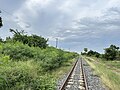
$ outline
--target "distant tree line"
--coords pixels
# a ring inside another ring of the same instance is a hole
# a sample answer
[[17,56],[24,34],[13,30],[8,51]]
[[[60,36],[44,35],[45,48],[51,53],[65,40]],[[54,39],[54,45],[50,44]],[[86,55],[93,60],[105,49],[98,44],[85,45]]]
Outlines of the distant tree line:
[[81,52],[82,55],[93,56],[98,57],[96,58],[100,57],[100,53],[96,52],[97,51],[89,50],[89,52],[87,48],[84,48],[84,52]]
[[86,48],[84,48],[84,52],[81,52],[81,55],[93,56],[99,58],[103,58],[107,60],[120,60],[120,49],[119,51],[120,48],[114,45],[110,45],[109,47],[104,49],[104,54],[101,54],[95,51],[91,50],[87,51],[89,50]]

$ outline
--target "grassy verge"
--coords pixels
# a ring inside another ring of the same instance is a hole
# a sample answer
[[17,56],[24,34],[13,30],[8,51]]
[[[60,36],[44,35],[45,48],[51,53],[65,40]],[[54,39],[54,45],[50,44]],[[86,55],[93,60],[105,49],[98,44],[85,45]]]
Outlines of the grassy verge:
[[[56,85],[56,81],[65,73],[69,72],[69,70],[70,70],[72,66],[75,61],[74,59],[71,59],[67,61],[62,64],[61,67],[55,69],[51,71],[44,72],[41,66],[41,63],[38,61],[31,60],[27,61],[21,61],[15,62],[17,61],[13,62],[14,61],[10,62],[10,60],[5,66],[1,66],[0,72],[1,74],[0,79],[3,75],[4,81],[6,78],[7,82],[5,80],[5,83],[1,83],[4,85],[0,85],[1,86],[3,86],[3,88],[1,87],[0,89],[2,90],[6,89],[5,90],[34,90],[54,90]],[[1,80],[3,80],[2,78]],[[6,86],[5,84],[6,82]]]
[[120,90],[120,75],[116,74],[114,71],[107,67],[107,66],[104,62],[100,62],[92,58],[89,58],[83,57],[87,62],[94,70],[95,74],[96,74],[101,77],[102,80],[104,84],[110,88],[112,90]]
[[76,57],[77,57],[77,55],[76,53],[64,51],[60,49],[57,49],[53,47],[47,47],[46,49],[42,49],[37,47],[30,47],[27,45],[23,45],[22,43],[18,42],[14,43],[1,43],[0,46],[0,90],[53,90],[55,89],[56,81],[59,77],[68,71],[72,65],[72,64],[75,60],[72,59]]
[[54,75],[54,78],[56,78],[56,80],[66,73],[68,73],[72,67],[75,62],[75,61],[76,60],[72,59],[66,62],[64,62],[64,64],[59,68],[51,72],[51,75]]

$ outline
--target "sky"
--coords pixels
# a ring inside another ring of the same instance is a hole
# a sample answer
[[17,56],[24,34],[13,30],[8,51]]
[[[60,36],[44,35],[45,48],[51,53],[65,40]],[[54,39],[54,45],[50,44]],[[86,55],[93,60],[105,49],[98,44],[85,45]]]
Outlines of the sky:
[[81,52],[85,48],[98,51],[98,52],[103,53],[104,51],[103,49],[110,46],[112,44],[119,46],[120,46],[120,0],[0,0],[0,9],[2,12],[0,15],[2,17],[4,26],[0,29],[0,37],[4,38],[8,36],[12,36],[12,35],[9,31],[10,28],[14,29],[23,30],[29,35],[32,34],[36,34],[42,36],[46,38],[50,38],[48,43],[52,46],[56,46],[55,45],[56,38],[58,38],[58,48],[59,48],[72,51]]

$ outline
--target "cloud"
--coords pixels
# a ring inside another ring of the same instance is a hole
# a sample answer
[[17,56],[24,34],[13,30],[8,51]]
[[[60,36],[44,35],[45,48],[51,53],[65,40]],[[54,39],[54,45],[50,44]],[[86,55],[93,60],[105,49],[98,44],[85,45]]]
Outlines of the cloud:
[[[61,42],[65,42],[64,44],[68,43],[70,47],[71,45],[76,46],[83,44],[83,45],[79,47],[81,48],[82,46],[82,48],[86,47],[93,48],[95,49],[96,47],[103,48],[101,47],[106,46],[113,43],[115,44],[116,43],[120,43],[120,42],[116,41],[120,34],[120,7],[114,7],[110,8],[104,12],[102,16],[98,17],[87,17],[81,18],[81,19],[76,21],[76,22],[75,24],[75,20],[72,26],[68,27],[63,31],[64,30],[60,30],[57,35],[61,37],[58,38],[65,38],[61,40],[63,41]],[[76,27],[76,28],[73,27],[77,26]],[[67,45],[65,45],[67,46],[69,46]],[[74,48],[75,50],[75,47]]]
[[[59,38],[59,42],[61,42],[61,47],[65,47],[66,49],[69,45],[73,49],[83,48],[84,46],[87,47],[91,47],[93,48],[100,47],[101,44],[101,49],[104,45],[105,46],[104,42],[111,43],[116,41],[113,41],[117,38],[120,33],[119,29],[120,27],[120,6],[119,8],[120,1],[118,0],[70,0],[25,0],[24,2],[18,10],[14,11],[14,16],[17,17],[14,21],[23,29],[30,33],[33,33],[44,36],[48,38],[49,38],[50,42],[54,42],[56,37]],[[76,46],[77,48],[73,47]]]
[[[18,17],[18,20],[16,20],[19,26],[23,28],[24,30],[28,26],[31,26],[31,29],[30,27],[28,28],[32,30],[30,31],[34,31],[32,29],[36,29],[35,32],[37,33],[39,32],[37,31],[42,32],[38,34],[49,35],[45,32],[47,29],[48,33],[52,34],[51,32],[55,33],[55,28],[57,31],[57,29],[65,26],[66,27],[71,25],[72,21],[77,19],[80,18],[87,16],[88,11],[91,10],[91,13],[90,12],[89,16],[99,15],[100,13],[100,11],[98,10],[94,10],[94,4],[96,3],[95,0],[86,0],[86,2],[82,0],[68,0],[64,1],[58,0],[26,0],[22,6],[16,12],[15,10],[14,16]],[[92,13],[93,11],[95,14]],[[27,22],[29,23],[26,23]],[[29,25],[30,24],[32,25]]]

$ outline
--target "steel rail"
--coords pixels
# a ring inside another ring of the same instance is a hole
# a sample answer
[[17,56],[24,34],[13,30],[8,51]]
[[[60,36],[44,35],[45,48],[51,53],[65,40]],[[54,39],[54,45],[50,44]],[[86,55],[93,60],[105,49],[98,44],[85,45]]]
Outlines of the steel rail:
[[78,60],[77,58],[77,60],[72,68],[67,76],[67,77],[60,89],[61,90],[65,90],[65,88],[70,77],[71,76],[74,69],[77,64]]
[[88,86],[86,77],[83,65],[83,62],[81,58],[81,67],[84,80],[84,84],[85,90],[88,90]]
[[[68,82],[76,66],[78,62],[78,59],[77,59],[74,65],[67,76],[66,79],[62,85],[59,90],[65,90],[65,89],[68,84]],[[83,66],[83,62],[81,58],[81,71],[79,72],[81,72],[83,77],[84,85],[83,85],[85,89],[83,90],[88,90],[88,86],[86,77],[85,72]]]

